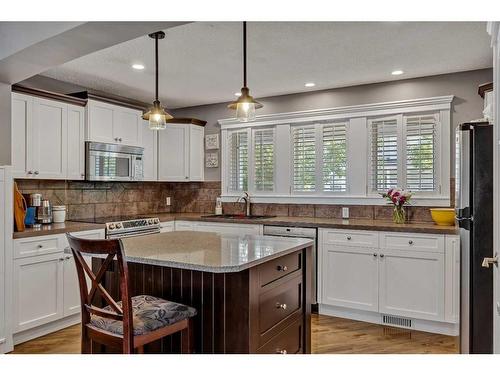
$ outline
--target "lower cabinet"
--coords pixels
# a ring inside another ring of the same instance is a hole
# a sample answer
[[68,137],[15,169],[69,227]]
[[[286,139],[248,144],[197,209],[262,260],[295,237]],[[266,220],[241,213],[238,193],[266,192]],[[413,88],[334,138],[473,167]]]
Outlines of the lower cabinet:
[[[342,230],[320,229],[319,242],[319,277],[320,313],[393,325],[400,320],[392,318],[408,318],[402,321],[411,322],[411,328],[419,327],[424,330],[449,334],[458,334],[459,311],[459,237],[454,235],[419,234],[392,232],[365,232],[374,238],[369,241],[357,241],[355,246],[351,244],[357,233],[343,234]],[[362,237],[363,231],[359,231],[358,237]],[[345,238],[351,241],[340,241]]]
[[[26,256],[22,253],[15,253],[15,258],[13,264],[13,291],[14,333],[25,331],[73,315],[80,313],[80,301],[78,280],[73,256],[63,251],[68,245],[65,235],[61,235],[33,237],[14,240],[14,247],[21,248],[27,247],[34,241],[38,243],[44,243],[46,237],[56,240],[59,245],[58,251],[44,255]],[[104,238],[104,230],[93,230],[73,233],[75,236],[94,239]],[[90,265],[90,257],[85,259]]]

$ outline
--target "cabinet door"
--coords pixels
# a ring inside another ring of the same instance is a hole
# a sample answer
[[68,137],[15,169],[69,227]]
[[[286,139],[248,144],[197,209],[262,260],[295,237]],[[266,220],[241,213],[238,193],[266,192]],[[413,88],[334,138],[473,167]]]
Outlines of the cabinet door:
[[81,180],[85,178],[84,163],[85,154],[84,131],[84,111],[83,107],[68,105],[67,146],[67,178],[73,180]]
[[165,130],[159,131],[159,151],[158,155],[159,173],[159,180],[164,181],[189,181],[189,126],[185,124],[168,124]]
[[189,155],[190,153],[189,162],[189,176],[191,181],[204,181],[204,128],[200,126],[190,125],[190,134]]
[[444,256],[440,253],[429,253],[417,251],[385,250],[381,250],[379,266],[379,311],[386,314],[433,320],[443,320],[444,316]]
[[19,332],[31,328],[62,318],[63,314],[63,258],[62,254],[52,254],[48,255],[14,260],[14,332]]
[[158,178],[158,160],[157,156],[158,150],[158,131],[153,130],[149,130],[147,121],[143,121],[142,130],[142,147],[144,147],[143,159],[143,163],[144,181],[156,181]]
[[117,106],[114,106],[113,125],[113,139],[118,138],[118,143],[121,144],[135,146],[142,146],[142,128],[143,122],[140,116],[143,114],[139,111]]
[[87,131],[86,140],[97,142],[112,143],[116,143],[113,133],[113,129],[114,109],[112,105],[89,100],[87,107]]
[[376,250],[359,247],[354,247],[327,245],[323,244],[321,251],[321,267],[322,303],[330,305],[352,308],[369,311],[378,311],[378,254]]
[[32,120],[33,98],[29,96],[13,93],[12,98],[11,123],[11,138],[13,147],[12,148],[12,156],[13,176],[23,178],[32,177],[33,168],[31,156],[33,155],[27,151],[32,149]]
[[33,126],[32,139],[33,147],[29,150],[33,152],[34,175],[38,178],[52,178],[61,179],[66,178],[67,168],[67,104],[63,103],[39,98],[35,98],[33,109]]

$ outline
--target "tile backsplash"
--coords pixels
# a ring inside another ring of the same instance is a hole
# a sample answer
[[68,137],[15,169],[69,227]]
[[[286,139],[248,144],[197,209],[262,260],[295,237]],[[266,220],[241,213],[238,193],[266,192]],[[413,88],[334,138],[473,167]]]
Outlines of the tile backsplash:
[[[168,183],[164,182],[141,182],[137,183],[37,180],[18,179],[17,181],[20,191],[24,194],[39,192],[55,205],[64,203],[67,207],[68,220],[97,217],[175,212],[186,213],[213,213],[215,209],[215,200],[221,193],[221,183],[217,181],[211,182]],[[350,218],[359,218],[388,220],[392,219],[392,208],[387,206],[343,205],[309,204],[269,204],[253,203],[252,208],[252,215],[301,216],[328,218],[341,218],[341,207],[350,207]],[[408,207],[408,217],[411,222],[428,222],[432,221],[428,207]],[[244,203],[223,203],[224,213],[234,214],[244,212]],[[171,197],[171,206],[166,206],[166,197]]]

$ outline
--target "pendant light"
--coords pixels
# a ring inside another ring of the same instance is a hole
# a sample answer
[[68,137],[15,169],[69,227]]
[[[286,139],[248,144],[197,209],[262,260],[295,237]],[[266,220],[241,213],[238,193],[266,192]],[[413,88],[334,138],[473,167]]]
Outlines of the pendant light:
[[236,110],[236,117],[239,121],[244,122],[251,121],[255,119],[255,110],[263,107],[262,104],[254,100],[254,98],[249,94],[249,90],[247,86],[247,53],[246,22],[243,22],[243,86],[241,89],[241,94],[237,100],[228,105],[228,108],[231,109]]
[[158,96],[159,98],[159,76],[158,39],[165,39],[165,34],[162,30],[148,35],[149,37],[155,40],[155,99],[152,106],[148,112],[143,115],[143,119],[148,120],[149,122],[149,129],[154,130],[162,130],[166,128],[166,120],[174,118],[170,114],[163,109],[161,105]]

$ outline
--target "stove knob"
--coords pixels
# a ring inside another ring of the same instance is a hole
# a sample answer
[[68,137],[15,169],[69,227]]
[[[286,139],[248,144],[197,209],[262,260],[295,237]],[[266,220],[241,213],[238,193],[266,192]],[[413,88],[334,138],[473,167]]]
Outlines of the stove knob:
[[112,230],[115,228],[115,224],[114,223],[110,223],[108,226],[109,229]]
[[122,227],[122,224],[121,223],[117,223],[116,226],[117,230],[118,229]]
[[153,223],[153,219],[149,219],[148,222],[149,225],[152,225]]
[[155,224],[159,224],[160,222],[159,218],[155,218],[154,220]]

